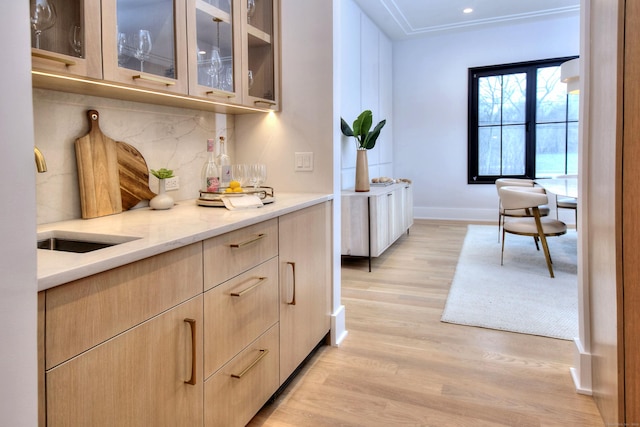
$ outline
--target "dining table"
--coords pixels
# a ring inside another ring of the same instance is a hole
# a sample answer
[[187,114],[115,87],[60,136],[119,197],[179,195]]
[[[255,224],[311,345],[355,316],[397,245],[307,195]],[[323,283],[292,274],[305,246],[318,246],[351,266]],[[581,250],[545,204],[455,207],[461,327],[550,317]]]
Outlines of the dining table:
[[534,182],[544,188],[548,193],[552,193],[558,196],[563,197],[578,198],[578,181],[577,177],[564,177],[560,178],[545,178],[535,179]]

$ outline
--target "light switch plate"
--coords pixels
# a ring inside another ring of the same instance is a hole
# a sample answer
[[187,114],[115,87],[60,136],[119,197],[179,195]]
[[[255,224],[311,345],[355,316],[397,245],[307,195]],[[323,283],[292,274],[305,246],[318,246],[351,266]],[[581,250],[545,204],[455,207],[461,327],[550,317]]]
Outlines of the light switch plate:
[[313,171],[313,152],[295,152],[295,162],[294,171]]

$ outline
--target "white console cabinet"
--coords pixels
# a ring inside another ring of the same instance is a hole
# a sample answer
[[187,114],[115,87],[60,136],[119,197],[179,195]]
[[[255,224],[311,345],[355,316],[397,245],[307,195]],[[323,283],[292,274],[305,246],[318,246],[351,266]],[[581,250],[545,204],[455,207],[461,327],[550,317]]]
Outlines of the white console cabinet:
[[369,270],[371,270],[371,258],[379,256],[404,233],[408,231],[413,223],[413,196],[411,184],[406,183],[399,183],[386,186],[372,186],[370,192],[357,192],[350,190],[343,191],[341,195],[341,219],[342,237],[341,254],[347,256],[364,256],[369,258]]

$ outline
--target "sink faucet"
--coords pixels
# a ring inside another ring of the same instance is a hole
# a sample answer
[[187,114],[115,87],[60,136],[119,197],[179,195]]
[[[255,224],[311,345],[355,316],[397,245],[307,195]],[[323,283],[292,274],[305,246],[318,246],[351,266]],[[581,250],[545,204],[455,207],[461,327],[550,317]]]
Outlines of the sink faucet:
[[34,146],[35,161],[37,170],[40,173],[46,172],[47,170],[45,159],[42,153],[38,148]]

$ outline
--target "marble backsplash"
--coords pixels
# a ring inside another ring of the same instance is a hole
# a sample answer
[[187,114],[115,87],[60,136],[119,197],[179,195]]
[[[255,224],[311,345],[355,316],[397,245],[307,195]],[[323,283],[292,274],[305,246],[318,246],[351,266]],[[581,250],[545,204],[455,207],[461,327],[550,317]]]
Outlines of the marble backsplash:
[[[234,116],[209,112],[131,102],[38,89],[34,89],[33,94],[35,144],[42,152],[46,160],[48,171],[36,175],[37,211],[37,223],[41,224],[81,218],[81,213],[74,142],[90,130],[86,110],[95,109],[100,113],[100,128],[105,135],[116,141],[123,141],[133,146],[142,153],[150,169],[169,168],[179,177],[180,189],[168,193],[177,201],[198,198],[201,168],[206,158],[206,139],[224,136],[228,142],[228,153],[234,159]],[[157,179],[150,175],[150,189],[157,193],[158,185]]]

